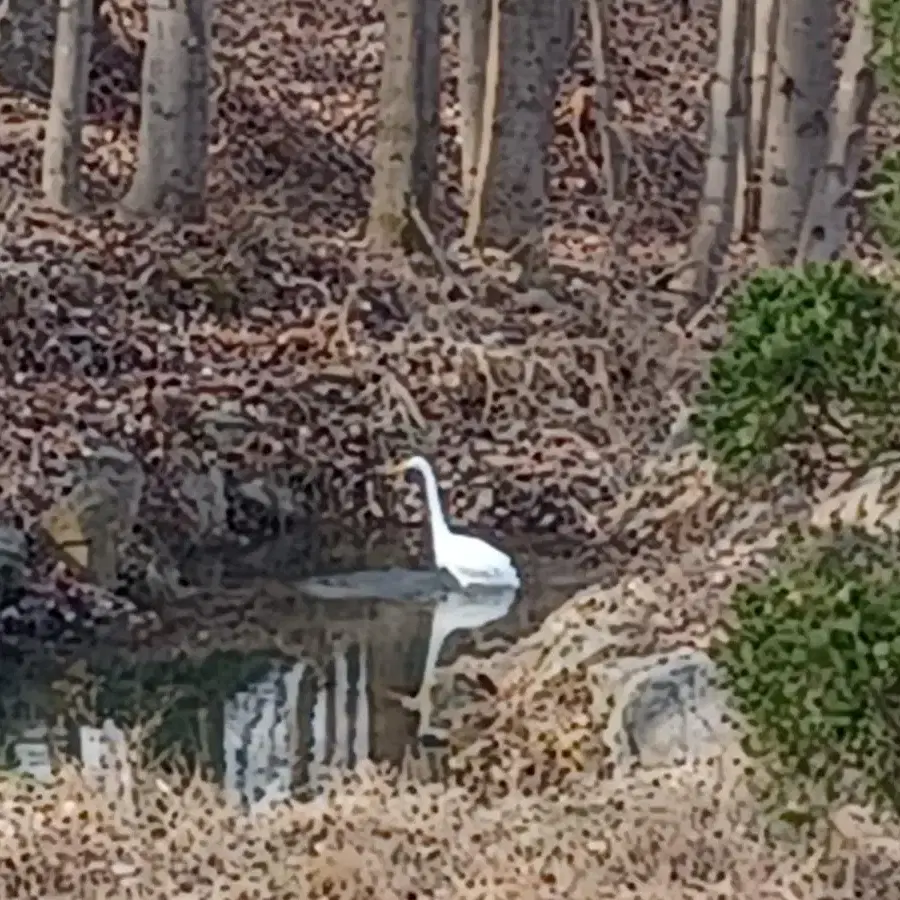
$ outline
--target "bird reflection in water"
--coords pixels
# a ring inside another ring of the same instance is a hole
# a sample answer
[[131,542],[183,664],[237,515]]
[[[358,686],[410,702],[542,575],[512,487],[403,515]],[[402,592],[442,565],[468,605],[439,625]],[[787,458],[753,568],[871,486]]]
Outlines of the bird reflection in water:
[[451,591],[437,603],[434,615],[421,685],[418,693],[412,701],[419,713],[419,735],[432,730],[433,700],[432,694],[436,681],[436,672],[441,650],[451,634],[459,630],[473,630],[503,617],[508,613],[516,598],[516,590],[512,588],[496,588],[488,590],[461,592]]

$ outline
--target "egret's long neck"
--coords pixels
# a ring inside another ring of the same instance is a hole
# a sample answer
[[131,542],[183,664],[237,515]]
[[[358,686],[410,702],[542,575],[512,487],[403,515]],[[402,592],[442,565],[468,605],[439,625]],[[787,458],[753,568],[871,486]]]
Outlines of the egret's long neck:
[[429,468],[422,471],[429,514],[430,526],[433,539],[444,536],[450,532],[442,510],[438,485],[434,473]]

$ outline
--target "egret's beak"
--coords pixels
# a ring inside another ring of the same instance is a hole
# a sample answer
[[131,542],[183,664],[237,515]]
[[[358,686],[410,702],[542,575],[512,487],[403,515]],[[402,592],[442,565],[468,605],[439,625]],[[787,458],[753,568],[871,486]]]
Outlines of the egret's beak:
[[383,471],[383,474],[388,477],[391,477],[399,475],[406,471],[406,462],[387,466]]

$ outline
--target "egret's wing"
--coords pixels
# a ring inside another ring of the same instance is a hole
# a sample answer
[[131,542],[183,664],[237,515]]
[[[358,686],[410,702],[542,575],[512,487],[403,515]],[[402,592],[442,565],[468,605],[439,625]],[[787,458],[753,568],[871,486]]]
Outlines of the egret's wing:
[[519,583],[519,579],[511,558],[503,552],[479,539],[468,536],[458,535],[449,549],[452,556],[452,563],[457,572],[462,574],[474,582],[506,584]]
[[447,569],[462,583],[498,586],[519,587],[520,580],[509,556],[482,540],[471,536],[452,533],[436,536],[434,544],[435,560],[437,567]]
[[454,545],[453,552],[459,554],[459,564],[464,567],[471,567],[479,569],[503,569],[512,567],[512,560],[507,554],[484,541],[467,535],[454,535]]

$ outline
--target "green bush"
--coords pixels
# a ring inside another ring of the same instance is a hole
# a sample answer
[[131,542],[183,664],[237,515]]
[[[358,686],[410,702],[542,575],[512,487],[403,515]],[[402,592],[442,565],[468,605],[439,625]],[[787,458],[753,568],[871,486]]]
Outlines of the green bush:
[[790,461],[802,472],[826,456],[833,463],[852,465],[868,462],[894,448],[900,449],[900,308],[894,288],[843,263],[811,264],[801,269],[772,269],[756,272],[730,300],[726,339],[711,361],[708,378],[692,423],[696,434],[726,471],[767,470]]
[[850,527],[828,535],[796,536],[784,546],[774,573],[766,583],[738,587],[733,600],[733,616],[715,652],[723,677],[749,732],[744,747],[765,774],[768,797],[781,808],[785,798],[799,804],[811,815],[844,795],[841,781],[849,769],[860,774],[861,783],[853,792],[860,800],[873,801],[900,811],[900,537],[891,534],[878,539],[860,528]]
[[[885,243],[895,255],[900,249],[900,153],[893,149],[887,149],[883,154],[878,165],[874,170],[869,188],[870,198],[867,211]],[[887,89],[895,98],[900,95],[900,2],[896,0],[874,0],[872,7],[872,20],[876,52],[874,56],[879,84]]]
[[900,247],[900,152],[891,149],[885,153],[872,177],[871,197],[867,208],[879,234],[889,248],[895,253]]
[[900,3],[896,0],[873,0],[871,14],[876,51],[875,58],[876,68],[880,85],[886,88],[895,96],[900,95]]

